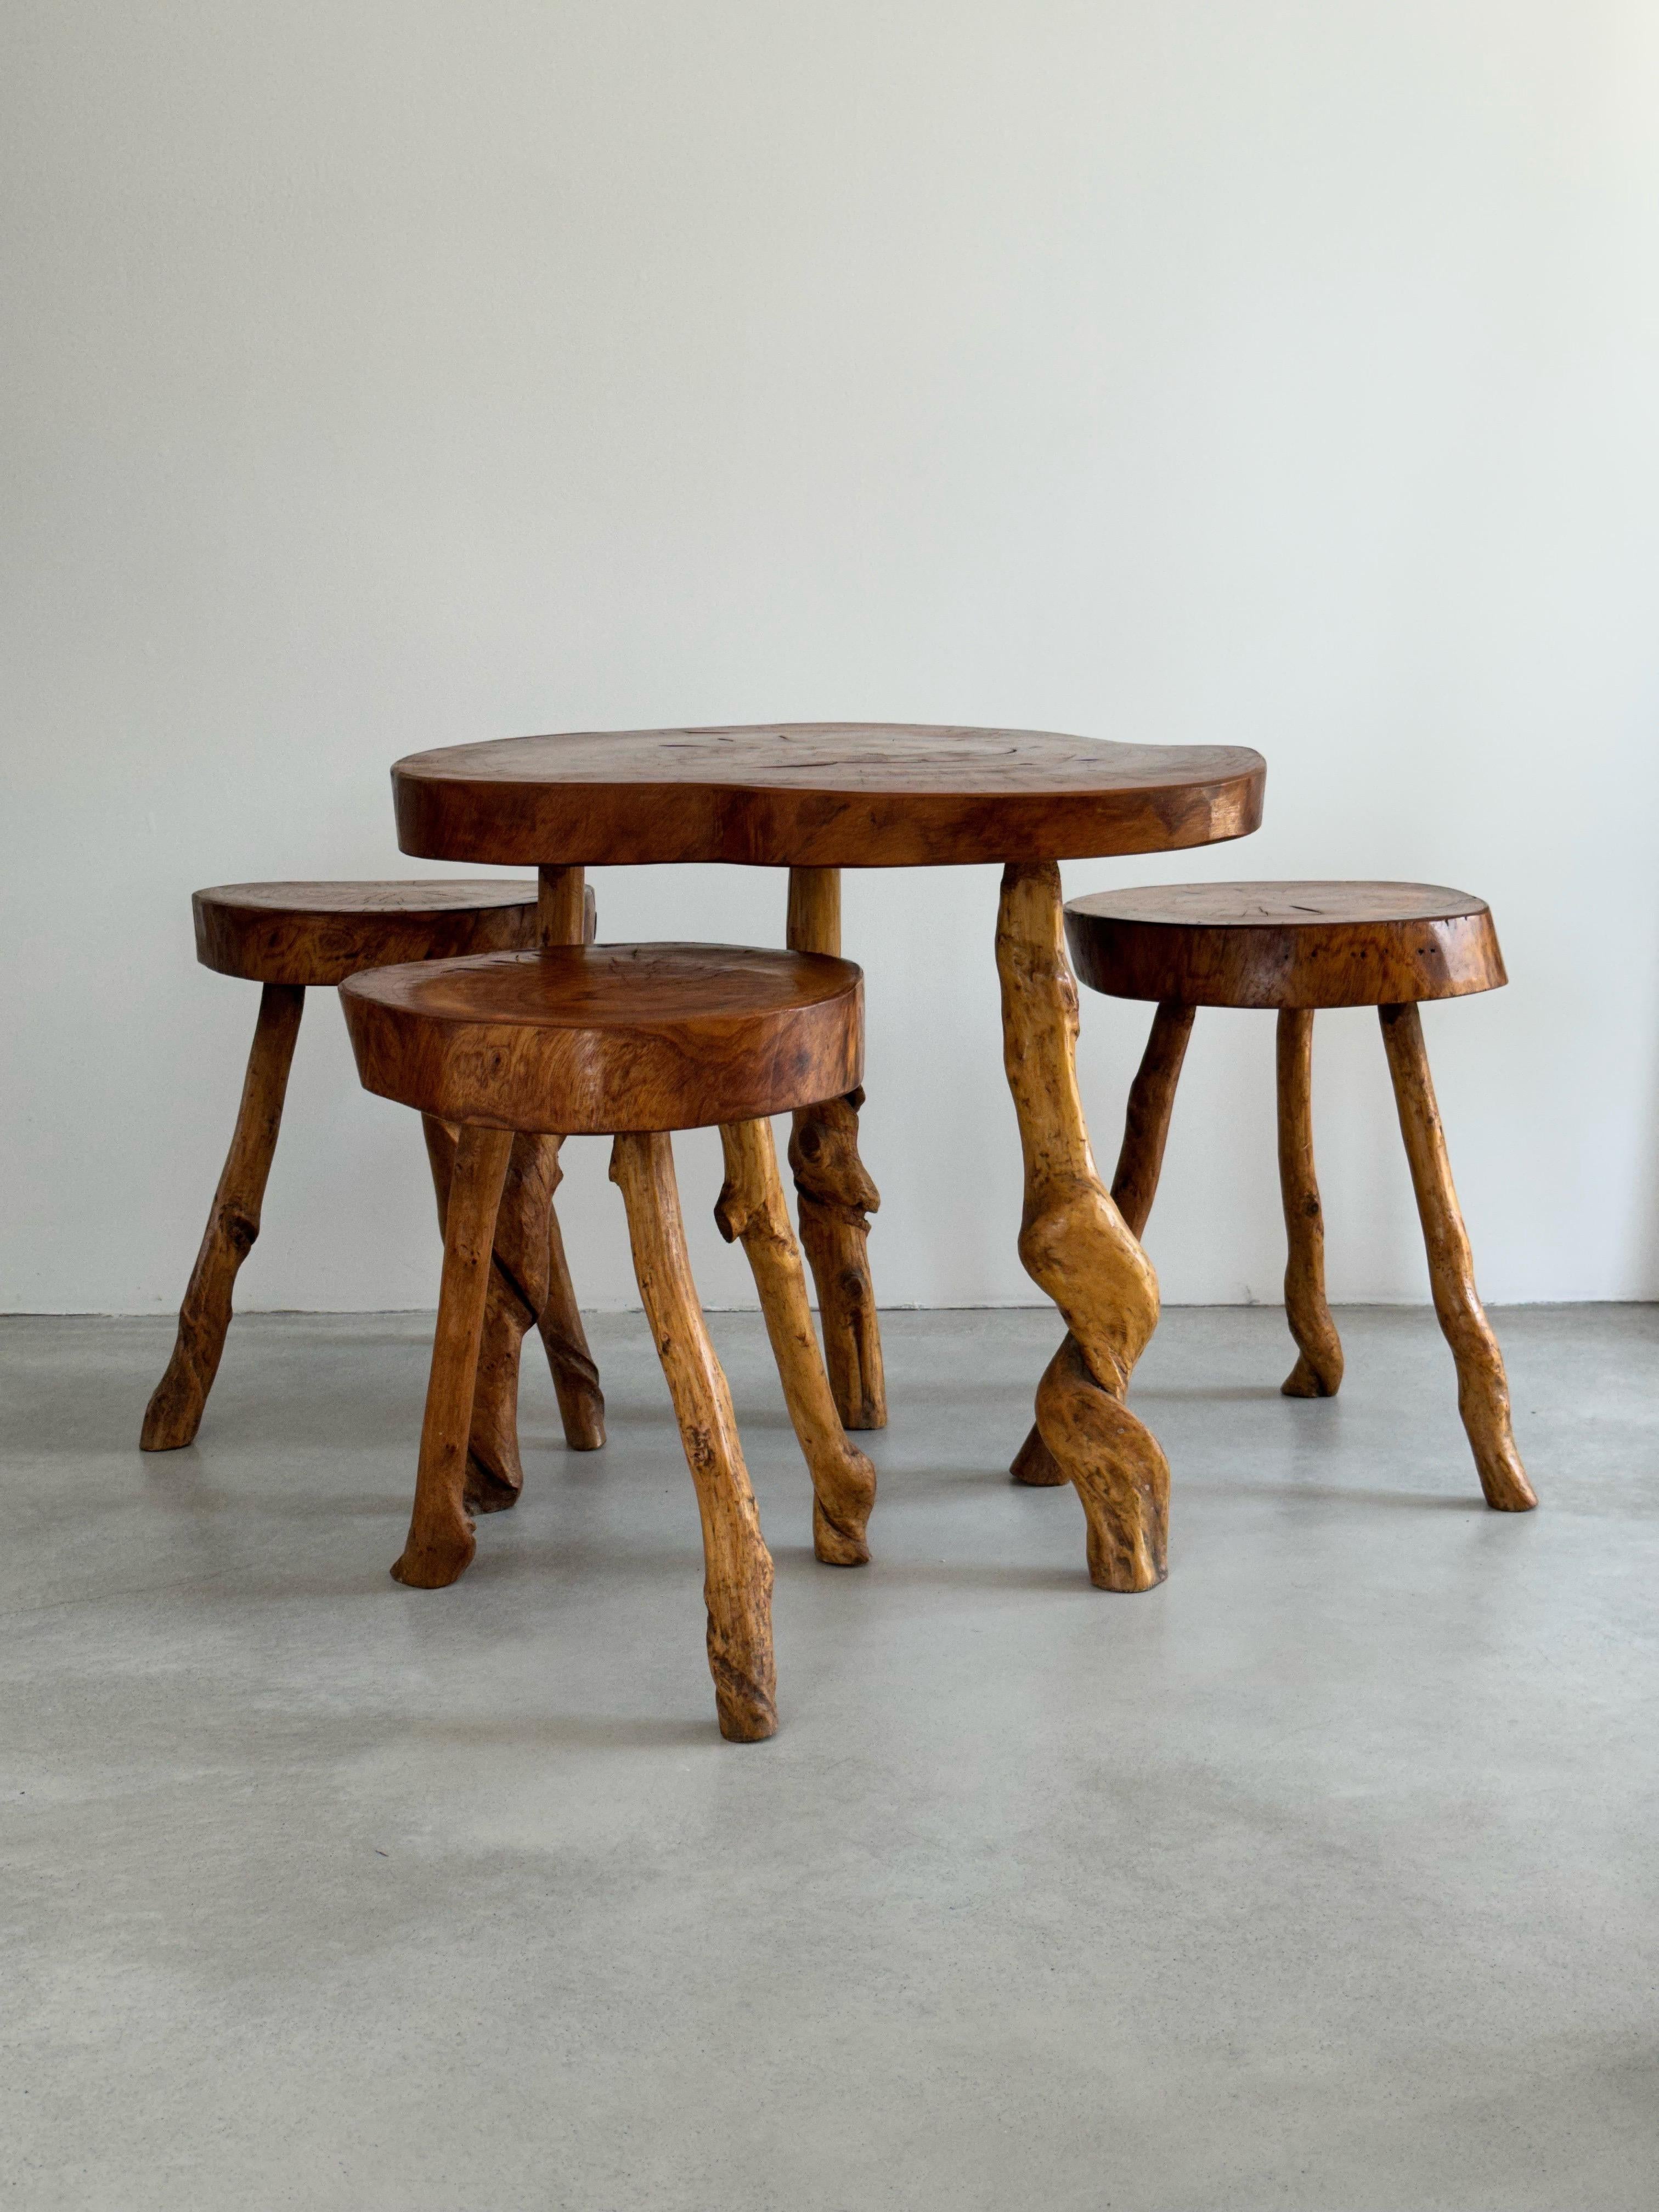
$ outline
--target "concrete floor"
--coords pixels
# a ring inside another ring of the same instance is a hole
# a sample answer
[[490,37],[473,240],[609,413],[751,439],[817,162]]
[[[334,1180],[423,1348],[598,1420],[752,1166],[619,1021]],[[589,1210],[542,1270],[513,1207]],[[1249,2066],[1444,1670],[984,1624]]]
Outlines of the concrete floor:
[[637,1319],[595,1324],[611,1413],[604,1455],[564,1455],[544,1371],[526,1382],[527,1500],[483,1526],[477,1565],[452,1592],[407,1592],[387,1578],[407,1510],[429,1325],[415,1316],[239,1321],[199,1445],[146,1462],[134,1439],[170,1330],[148,1321],[3,1323],[4,1973],[0,2003],[0,2202],[32,2207],[380,2212],[821,2212],[1292,2207],[1312,2212],[1580,2212],[1659,2203],[1658,1308],[1577,1308],[1504,1314],[1522,1446],[1545,1504],[1529,1517],[1486,1513],[1455,1423],[1449,1364],[1426,1313],[1350,1310],[1343,1398],[1308,1406],[1276,1395],[1291,1353],[1276,1310],[1172,1311],[1143,1366],[1135,1398],[1176,1467],[1171,1581],[1136,1599],[1090,1589],[1074,1495],[1016,1491],[1001,1478],[1055,1327],[1045,1313],[891,1314],[885,1322],[894,1424],[880,1438],[875,1565],[838,1573],[811,1559],[807,1493],[754,1319],[716,1316],[775,1557],[781,1735],[759,1748],[720,1742],[703,1656],[697,1518],[659,1377]]

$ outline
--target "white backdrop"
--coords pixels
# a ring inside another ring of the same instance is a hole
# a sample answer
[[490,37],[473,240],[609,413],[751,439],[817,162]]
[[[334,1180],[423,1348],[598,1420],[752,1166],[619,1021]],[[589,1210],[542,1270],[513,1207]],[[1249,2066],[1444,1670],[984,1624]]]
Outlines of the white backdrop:
[[[197,884],[270,876],[421,873],[394,854],[386,769],[404,750],[529,729],[836,716],[1012,723],[1148,740],[1253,743],[1270,758],[1267,828],[1244,846],[1067,871],[1067,890],[1194,874],[1376,873],[1465,884],[1492,899],[1514,981],[1507,993],[1428,1013],[1427,1028],[1486,1293],[1501,1300],[1659,1294],[1659,19],[1643,0],[469,0],[230,5],[12,0],[0,59],[7,349],[0,526],[5,621],[1,1306],[150,1311],[177,1302],[227,1138],[257,994],[193,966],[187,895]],[[873,1249],[886,1302],[1024,1302],[1016,1131],[1000,1067],[991,872],[849,878],[847,948],[871,973],[866,1158],[885,1194]],[[416,1119],[357,1091],[335,1007],[309,1010],[245,1308],[430,1305],[435,1240]],[[1201,1018],[1149,1241],[1171,1300],[1276,1298],[1280,1272],[1267,1017]],[[1316,1103],[1335,1296],[1418,1299],[1426,1285],[1374,1021],[1354,1012],[1321,1020]],[[780,938],[783,882],[762,872],[602,872],[604,933]],[[621,1209],[592,1142],[572,1148],[564,1218],[586,1300],[631,1302]],[[1085,999],[1082,1070],[1107,1170],[1147,1012]],[[688,1140],[681,1168],[709,1303],[745,1302],[744,1270],[708,1227],[716,1149]]]

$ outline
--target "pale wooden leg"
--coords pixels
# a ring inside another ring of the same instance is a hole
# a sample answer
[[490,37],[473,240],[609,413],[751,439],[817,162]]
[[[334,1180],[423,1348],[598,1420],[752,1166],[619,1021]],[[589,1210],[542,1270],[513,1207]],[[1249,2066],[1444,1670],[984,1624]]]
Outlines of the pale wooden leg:
[[1169,1465],[1154,1437],[1122,1403],[1131,1373],[1158,1321],[1158,1289],[1152,1265],[1097,1176],[1090,1149],[1074,1074],[1077,992],[1065,954],[1059,866],[1048,863],[1011,864],[1004,872],[997,935],[1006,1070],[1021,1132],[1026,1185],[1019,1256],[1029,1273],[1060,1307],[1069,1333],[1037,1388],[1036,1414],[1042,1441],[1078,1490],[1087,1518],[1089,1571],[1097,1587],[1130,1592],[1153,1588],[1166,1574]]
[[1425,1243],[1435,1309],[1457,1367],[1459,1407],[1487,1504],[1498,1510],[1524,1511],[1537,1503],[1513,1440],[1510,1394],[1502,1356],[1475,1288],[1470,1246],[1455,1194],[1416,1004],[1382,1006],[1378,1012]]
[[757,1120],[721,1127],[726,1179],[715,1209],[715,1220],[727,1243],[740,1237],[753,1273],[793,1425],[811,1474],[815,1494],[813,1522],[815,1553],[822,1563],[847,1566],[864,1564],[870,1557],[865,1534],[876,1490],[876,1474],[868,1458],[848,1440],[832,1397],[813,1324],[800,1259],[783,1194],[769,1121]]
[[732,1741],[761,1741],[776,1731],[775,1684],[770,1609],[774,1566],[763,1538],[726,1379],[713,1350],[690,1272],[669,1137],[663,1133],[620,1134],[614,1142],[611,1173],[624,1197],[636,1276],[676,1413],[699,1504],[704,1545],[708,1650],[721,1735]]
[[1278,1151],[1282,1201],[1287,1238],[1287,1262],[1285,1283],[1286,1320],[1300,1355],[1281,1389],[1285,1395],[1300,1398],[1330,1397],[1338,1392],[1344,1371],[1343,1348],[1326,1299],[1322,1212],[1315,1170],[1310,1098],[1314,1011],[1286,1008],[1279,1012],[1277,1031]]
[[[1138,1239],[1144,1231],[1158,1189],[1176,1088],[1195,1015],[1195,1007],[1174,999],[1158,1004],[1145,1051],[1129,1093],[1123,1137],[1110,1197],[1132,1235]],[[1034,1425],[1011,1466],[1012,1479],[1026,1487],[1061,1486],[1069,1479]]]
[[279,1130],[286,1087],[304,1004],[304,987],[267,983],[263,993],[233,1136],[179,1316],[177,1336],[168,1364],[149,1401],[141,1432],[141,1449],[156,1452],[180,1448],[194,1440],[220,1362],[232,1313],[234,1278],[259,1231],[262,1202]]
[[404,1549],[390,1571],[399,1582],[422,1588],[444,1587],[459,1578],[476,1550],[472,1519],[467,1509],[469,1438],[495,1220],[514,1142],[511,1132],[469,1125],[459,1130],[446,1205],[445,1245],[441,1293],[422,1433],[413,1514]]
[[[887,1419],[879,1326],[867,1258],[868,1215],[879,1207],[879,1194],[858,1155],[858,1113],[865,1094],[857,1089],[844,1097],[796,1112],[788,1155],[797,1191],[800,1234],[817,1286],[830,1382],[843,1426],[856,1431],[882,1429]],[[841,880],[836,869],[792,867],[789,875],[787,942],[790,949],[839,956],[841,950]]]

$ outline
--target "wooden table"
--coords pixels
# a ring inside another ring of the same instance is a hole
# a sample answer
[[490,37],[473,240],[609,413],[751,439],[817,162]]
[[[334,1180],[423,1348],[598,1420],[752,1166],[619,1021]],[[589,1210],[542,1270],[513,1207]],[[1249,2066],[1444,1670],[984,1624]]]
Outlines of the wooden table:
[[[1074,1482],[1087,1515],[1089,1572],[1098,1586],[1127,1591],[1153,1587],[1165,1574],[1168,1466],[1158,1443],[1123,1403],[1130,1376],[1158,1317],[1156,1275],[1095,1170],[1075,1079],[1077,996],[1065,949],[1059,862],[1200,846],[1249,833],[1260,822],[1266,763],[1248,749],[1121,745],[1036,731],[830,724],[545,735],[457,746],[407,757],[392,770],[400,846],[424,858],[538,867],[544,943],[580,940],[586,866],[720,861],[789,869],[787,942],[794,950],[840,952],[840,870],[1001,862],[1004,870],[996,935],[1007,1074],[1021,1132],[1025,1173],[1021,1262],[1062,1311],[1068,1334],[1036,1389],[1037,1425],[1054,1478]],[[849,1427],[878,1427],[885,1419],[879,1334],[865,1246],[878,1195],[858,1157],[857,1093],[797,1116],[790,1152],[838,1409]]]

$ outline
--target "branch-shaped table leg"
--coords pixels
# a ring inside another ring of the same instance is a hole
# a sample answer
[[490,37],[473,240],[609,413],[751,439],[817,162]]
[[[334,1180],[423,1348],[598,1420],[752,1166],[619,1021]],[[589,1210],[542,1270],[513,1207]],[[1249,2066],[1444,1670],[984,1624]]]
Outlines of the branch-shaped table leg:
[[[1127,1101],[1124,1132],[1110,1196],[1129,1231],[1138,1240],[1143,1234],[1158,1187],[1176,1092],[1196,1011],[1192,1005],[1173,999],[1159,1004]],[[1069,1478],[1044,1443],[1035,1424],[1011,1466],[1012,1479],[1025,1486],[1063,1486]]]
[[721,1735],[732,1741],[760,1741],[776,1732],[775,1681],[770,1610],[774,1565],[763,1540],[726,1379],[709,1339],[690,1267],[669,1136],[650,1133],[619,1135],[614,1141],[611,1173],[624,1197],[637,1281],[673,1403],[698,1502],[704,1541],[708,1650]]
[[1455,1190],[1417,1006],[1410,1003],[1383,1006],[1378,1012],[1426,1248],[1434,1305],[1457,1369],[1459,1407],[1488,1505],[1501,1510],[1524,1511],[1537,1503],[1512,1437],[1510,1401],[1504,1361],[1475,1287],[1470,1245]]
[[234,1133],[179,1316],[177,1335],[168,1365],[149,1401],[141,1432],[141,1449],[153,1452],[182,1448],[194,1440],[220,1362],[233,1310],[234,1285],[239,1268],[258,1235],[263,1198],[278,1135],[286,1087],[304,1005],[304,986],[264,984]]
[[[830,1383],[844,1427],[858,1431],[884,1428],[887,1418],[879,1327],[867,1257],[868,1216],[879,1207],[879,1194],[858,1155],[858,1113],[864,1094],[859,1089],[847,1097],[795,1113],[788,1155],[798,1196],[800,1235],[817,1286]],[[829,868],[793,867],[790,869],[787,940],[789,949],[839,956],[841,950],[841,872]]]
[[875,1468],[844,1433],[831,1393],[813,1325],[800,1259],[783,1193],[769,1122],[757,1120],[721,1127],[726,1178],[715,1209],[715,1221],[726,1242],[740,1238],[752,1269],[793,1425],[809,1468],[815,1493],[813,1523],[815,1554],[822,1563],[847,1566],[867,1562],[866,1526],[876,1493]]
[[1159,1293],[1152,1266],[1097,1176],[1090,1149],[1075,1079],[1076,988],[1065,954],[1059,866],[1047,863],[1011,863],[1004,872],[997,934],[1006,1070],[1020,1127],[1026,1185],[1019,1254],[1027,1271],[1061,1310],[1069,1333],[1037,1388],[1036,1414],[1042,1441],[1079,1492],[1087,1518],[1089,1571],[1096,1586],[1127,1592],[1154,1588],[1166,1575],[1169,1464],[1154,1437],[1123,1404],[1130,1374],[1158,1321]]
[[414,1509],[404,1549],[391,1571],[395,1578],[411,1586],[436,1589],[455,1582],[470,1564],[476,1547],[469,1503],[469,1445],[482,1328],[490,1283],[492,1239],[514,1138],[508,1131],[469,1125],[459,1130],[447,1196],[442,1281],[420,1446]]
[[1314,1012],[1310,1009],[1283,1008],[1277,1017],[1278,1153],[1287,1247],[1285,1297],[1287,1323],[1299,1352],[1297,1363],[1281,1387],[1284,1395],[1300,1398],[1330,1397],[1338,1392],[1345,1369],[1342,1346],[1325,1296],[1323,1213],[1315,1171],[1310,1097]]

